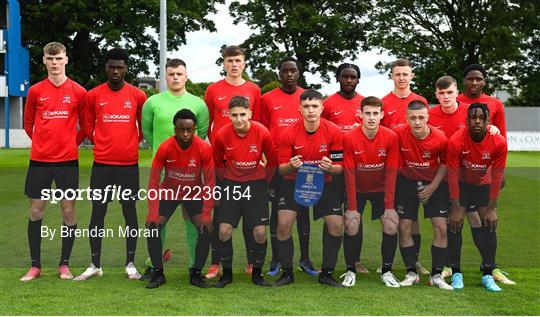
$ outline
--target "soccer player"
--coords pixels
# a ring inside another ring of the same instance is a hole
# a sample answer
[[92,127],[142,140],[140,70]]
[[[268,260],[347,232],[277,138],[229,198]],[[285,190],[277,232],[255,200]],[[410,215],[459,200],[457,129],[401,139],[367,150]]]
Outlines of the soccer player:
[[496,230],[498,221],[496,206],[503,178],[507,155],[507,144],[505,138],[501,135],[492,135],[486,132],[489,121],[490,113],[488,106],[483,103],[473,103],[468,107],[467,128],[458,131],[449,139],[447,162],[451,204],[449,220],[449,231],[461,231],[465,213],[477,207],[482,223],[481,227],[471,227],[473,240],[482,257],[482,283],[486,290],[493,292],[502,291],[495,281],[493,274],[497,244]]
[[441,276],[447,257],[447,221],[449,205],[448,190],[447,184],[444,180],[447,171],[446,162],[446,153],[447,139],[443,132],[427,124],[429,117],[427,105],[422,101],[414,100],[407,107],[407,118],[408,124],[396,130],[399,138],[400,154],[403,162],[397,179],[396,190],[395,208],[400,217],[399,224],[399,231],[400,249],[407,271],[405,279],[400,282],[400,286],[411,286],[418,283],[420,279],[415,265],[414,244],[411,233],[413,219],[417,221],[419,204],[423,204],[424,218],[430,218],[433,227],[434,235],[431,248],[432,260],[432,270],[429,283],[445,290],[454,290],[451,286],[447,284]]
[[[25,193],[29,199],[30,205],[28,228],[28,235],[31,263],[31,267],[20,280],[29,281],[38,278],[41,274],[41,226],[47,200],[42,200],[42,191],[50,189],[54,179],[57,189],[62,190],[66,195],[68,190],[78,190],[78,153],[77,146],[85,139],[82,131],[77,132],[77,122],[82,119],[83,112],[82,101],[86,93],[85,89],[66,76],[65,69],[68,59],[65,46],[57,42],[52,42],[45,45],[43,49],[43,61],[48,73],[47,78],[30,87],[26,101],[24,115],[24,128],[27,134],[32,141],[29,166],[26,178]],[[62,250],[58,270],[58,274],[61,279],[72,279],[68,264],[75,237],[72,232],[77,228],[75,209],[75,198],[61,200],[60,208],[63,224],[67,229],[69,234],[62,238]]]
[[[141,128],[141,112],[146,96],[144,92],[128,83],[124,79],[128,69],[128,53],[122,48],[113,48],[107,52],[106,57],[105,71],[107,76],[107,82],[101,84],[88,92],[84,102],[85,106],[85,116],[83,122],[83,129],[86,135],[94,145],[94,162],[92,168],[90,180],[90,187],[93,193],[92,202],[92,212],[89,226],[89,230],[100,231],[104,230],[104,221],[108,206],[113,197],[111,187],[120,192],[120,202],[126,226],[129,230],[138,229],[138,225],[136,209],[136,200],[139,189],[138,147],[139,143],[143,138]],[[75,280],[86,280],[95,276],[103,276],[103,271],[101,265],[101,253],[102,235],[91,235],[89,239],[91,252],[91,265]],[[129,279],[138,279],[140,275],[134,265],[137,240],[137,235],[126,235],[126,252],[125,271]]]
[[324,188],[321,199],[313,206],[315,219],[324,218],[323,257],[319,283],[337,287],[343,287],[331,275],[336,263],[343,236],[343,217],[339,199],[332,180],[332,175],[342,174],[342,134],[339,127],[325,119],[321,119],[323,108],[323,96],[315,90],[305,90],[300,97],[300,109],[303,119],[287,127],[283,132],[280,140],[279,157],[279,171],[284,177],[278,200],[278,223],[277,238],[279,254],[279,260],[283,267],[283,273],[276,282],[275,286],[282,286],[294,282],[293,263],[294,247],[291,232],[297,213],[306,213],[310,210],[294,201],[295,182],[297,171],[302,164],[316,164],[324,173]]
[[[382,107],[382,102],[379,98],[371,96],[362,100],[360,116],[363,124],[344,135],[343,142],[343,151],[344,171],[347,193],[347,209],[345,213],[345,228],[346,236],[354,237],[361,229],[361,220],[367,201],[371,202],[372,210],[372,220],[380,219],[382,228],[382,242],[381,246],[382,260],[382,270],[381,279],[389,287],[399,287],[399,283],[391,271],[397,244],[397,235],[399,218],[394,208],[394,196],[399,157],[398,140],[396,133],[387,128],[380,126],[380,122],[383,116]],[[358,243],[347,243],[345,237],[344,242],[344,251],[347,268],[342,285],[348,287],[354,286],[356,281],[355,264],[359,259],[362,245]]]
[[[264,124],[269,130],[276,149],[276,154],[279,150],[279,139],[283,129],[297,121],[302,120],[298,107],[300,100],[300,96],[305,89],[297,86],[297,82],[299,75],[297,60],[291,57],[285,57],[280,62],[278,67],[281,86],[263,95],[261,99],[261,115],[260,122]],[[283,178],[276,169],[272,181],[269,185],[270,188],[269,193],[271,204],[270,233],[272,248],[272,259],[268,275],[273,276],[278,275],[281,269],[281,265],[278,260],[278,254],[276,238],[278,216],[277,212],[278,204],[277,200]],[[300,256],[299,265],[301,269],[309,275],[316,275],[319,273],[314,267],[310,259],[309,253],[310,231],[310,224],[309,213],[303,213],[297,217],[297,226],[300,248]]]
[[[392,63],[390,76],[394,83],[394,89],[384,97],[382,97],[384,116],[380,125],[393,129],[407,124],[406,113],[407,107],[410,102],[416,100],[424,102],[427,106],[428,102],[425,98],[411,91],[410,87],[410,83],[414,76],[412,69],[412,65],[408,59],[398,59]],[[428,275],[431,273],[422,266],[418,259],[420,254],[421,238],[419,223],[418,221],[413,221],[412,236],[414,243],[415,266],[418,272],[423,275]]]
[[[245,66],[245,61],[246,55],[245,50],[238,46],[233,45],[225,47],[222,51],[223,65],[227,77],[219,81],[210,85],[205,92],[204,100],[209,110],[210,119],[208,137],[211,143],[213,143],[214,134],[218,132],[221,128],[230,122],[229,113],[229,102],[232,97],[237,96],[243,96],[248,99],[253,121],[259,121],[260,111],[260,100],[261,96],[259,87],[254,83],[244,80],[242,76]],[[207,278],[213,278],[217,276],[219,272],[219,263],[217,263],[218,255],[213,251],[211,267],[206,275]],[[246,245],[250,245],[254,243],[251,238],[253,236],[243,224],[243,234]],[[253,255],[246,249],[248,262],[246,268],[246,273],[251,274],[253,263]],[[213,240],[218,244],[217,230]]]
[[[165,283],[166,279],[163,271],[161,229],[167,222],[180,204],[184,206],[197,230],[198,235],[194,265],[190,269],[190,283],[201,288],[208,288],[201,275],[201,271],[206,261],[210,248],[212,225],[213,191],[215,183],[215,178],[212,154],[212,150],[209,144],[195,134],[197,130],[197,117],[190,109],[182,109],[175,114],[173,120],[175,134],[160,145],[153,160],[148,187],[149,195],[158,193],[158,200],[152,199],[148,201],[149,212],[147,216],[147,228],[157,230],[158,234],[148,236],[148,250],[155,270],[147,288],[156,288]],[[160,185],[161,174],[164,169],[165,171],[163,180]]]
[[[272,285],[263,279],[262,270],[266,254],[267,243],[266,236],[266,227],[269,222],[267,181],[272,177],[273,169],[276,165],[275,151],[269,131],[260,122],[250,121],[252,115],[247,97],[235,96],[229,100],[229,115],[232,122],[218,131],[213,140],[213,151],[216,173],[219,179],[218,185],[221,189],[221,197],[216,215],[219,226],[219,248],[220,260],[223,267],[223,274],[216,285],[217,288],[222,288],[233,281],[232,270],[233,251],[232,246],[232,229],[236,228],[241,218],[243,218],[245,227],[253,237],[253,244],[246,243],[246,247],[253,255],[252,281],[255,285],[264,286]],[[263,166],[261,162],[264,158],[267,162],[267,167]]]
[[[340,84],[340,90],[326,99],[323,103],[324,109],[321,116],[339,126],[343,134],[349,132],[362,122],[360,117],[361,109],[361,101],[365,98],[355,91],[362,73],[356,64],[344,63],[339,65],[336,71],[336,79]],[[344,251],[350,249],[354,245],[361,245],[363,238],[363,226],[361,221],[358,232],[354,236],[350,236],[345,232],[343,244]],[[333,178],[342,206],[346,209],[347,198],[346,197],[345,183],[343,175],[336,175]],[[357,270],[362,273],[368,273],[370,272],[358,262],[350,268],[355,274]]]
[[[152,149],[153,157],[163,141],[169,138],[174,134],[174,127],[170,123],[177,111],[184,109],[189,109],[194,113],[197,119],[197,129],[196,134],[204,140],[206,138],[209,122],[209,116],[208,109],[202,99],[190,93],[186,90],[186,83],[188,79],[186,64],[182,59],[174,58],[167,61],[165,66],[167,87],[166,91],[154,95],[148,98],[143,107],[142,114],[142,130],[145,138]],[[186,231],[185,235],[189,251],[189,266],[193,267],[195,258],[196,240],[198,235],[197,230],[193,224],[188,214],[183,209],[183,215]],[[166,223],[161,228],[160,234],[163,244],[165,243],[166,231]],[[153,268],[149,267],[142,277],[144,279],[149,279]]]

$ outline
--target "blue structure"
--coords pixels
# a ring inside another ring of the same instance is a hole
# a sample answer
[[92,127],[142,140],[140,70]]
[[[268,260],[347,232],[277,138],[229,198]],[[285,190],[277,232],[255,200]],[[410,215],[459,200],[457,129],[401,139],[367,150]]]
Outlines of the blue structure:
[[7,1],[1,1],[0,32],[0,60],[2,63],[2,72],[0,74],[0,96],[3,100],[3,117],[2,123],[0,123],[5,130],[5,148],[10,146],[9,129],[23,129],[23,98],[26,97],[30,82],[29,59],[29,53],[27,49],[22,46],[20,6],[18,1]]

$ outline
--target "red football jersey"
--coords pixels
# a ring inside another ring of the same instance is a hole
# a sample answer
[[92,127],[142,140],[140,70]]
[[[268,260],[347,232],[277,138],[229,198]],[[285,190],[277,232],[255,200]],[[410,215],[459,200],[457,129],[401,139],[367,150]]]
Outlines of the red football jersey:
[[[341,154],[343,150],[342,141],[343,136],[340,129],[336,125],[321,117],[320,125],[316,132],[310,135],[305,129],[303,120],[296,122],[285,129],[281,135],[279,151],[279,164],[283,164],[289,162],[291,157],[301,155],[301,161],[306,164],[312,164],[316,165],[320,163],[323,156],[331,158],[331,153]],[[296,175],[296,171],[283,177],[286,179],[295,180]],[[330,174],[324,174],[325,182],[329,182],[332,178]],[[341,165],[342,162],[335,162]]]
[[288,126],[295,122],[302,120],[302,117],[299,110],[300,96],[305,89],[298,87],[293,94],[285,93],[282,89],[278,87],[264,94],[261,98],[261,111],[260,122],[268,128],[277,151],[279,147],[279,139],[283,130]]
[[444,132],[447,138],[450,138],[456,131],[466,127],[466,121],[468,105],[460,102],[455,112],[451,114],[447,114],[442,111],[441,105],[438,105],[429,109],[429,118],[428,123],[438,129]]
[[393,129],[397,128],[400,126],[407,124],[406,115],[407,106],[410,102],[415,100],[419,100],[423,102],[428,105],[427,100],[423,97],[412,92],[405,98],[401,98],[397,96],[392,92],[391,92],[382,98],[384,115],[380,125]]
[[84,102],[86,111],[83,128],[88,138],[95,144],[94,149],[94,160],[100,163],[118,165],[129,165],[138,163],[138,146],[143,137],[141,122],[141,113],[143,105],[147,98],[145,93],[141,90],[127,83],[119,91],[114,91],[110,89],[107,83],[103,83],[88,92]]
[[[274,147],[269,131],[260,123],[252,120],[250,127],[246,135],[242,137],[237,134],[231,122],[221,129],[215,134],[213,146],[213,157],[217,175],[221,178],[239,182],[264,179],[271,180],[276,164],[276,159]],[[267,162],[266,166],[262,163],[263,159],[263,153]]]
[[495,199],[498,197],[506,163],[507,153],[507,146],[506,139],[501,135],[490,135],[488,131],[483,140],[477,143],[470,136],[467,128],[458,131],[448,140],[448,150],[447,157],[449,190],[451,199],[455,199],[459,198],[459,181],[472,185],[490,185],[490,198]]
[[209,140],[213,142],[214,135],[224,126],[229,122],[230,124],[228,103],[231,98],[235,96],[243,96],[249,99],[250,107],[252,111],[252,120],[259,121],[260,119],[260,100],[261,96],[259,87],[254,83],[247,81],[237,87],[230,84],[224,79],[221,80],[207,87],[204,100],[209,110],[209,114],[210,118],[208,134]]
[[322,115],[322,117],[332,122],[338,126],[343,133],[350,131],[360,124],[362,123],[362,121],[359,114],[361,110],[361,101],[365,98],[356,92],[355,96],[351,99],[346,99],[337,92],[326,99],[323,104],[324,108]]
[[78,156],[77,146],[84,140],[84,131],[77,132],[77,122],[82,120],[84,113],[82,102],[86,93],[84,88],[69,78],[57,88],[49,79],[45,79],[30,87],[26,100],[24,114],[24,129],[32,141],[30,156],[31,160],[46,162],[59,162],[77,160]]
[[353,210],[357,210],[356,192],[365,193],[385,192],[385,209],[393,208],[396,179],[399,159],[399,143],[397,134],[389,129],[381,126],[373,139],[368,139],[360,126],[345,134],[343,140],[343,153],[345,180],[348,202],[348,209]]
[[475,103],[483,103],[487,104],[490,114],[490,124],[495,125],[499,129],[502,136],[506,137],[506,128],[504,108],[502,103],[499,99],[483,94],[479,97],[473,99],[468,97],[462,93],[457,98],[457,100],[464,103],[469,105]]
[[[159,147],[153,160],[148,185],[148,189],[157,191],[162,188],[162,197],[157,196],[162,200],[202,200],[203,204],[202,215],[203,220],[211,220],[213,204],[212,191],[215,185],[215,177],[211,146],[196,135],[191,145],[185,150],[180,147],[177,142],[174,135],[163,142]],[[148,210],[147,221],[159,221],[159,212],[157,199],[148,199]],[[163,181],[160,183],[161,173],[164,168],[165,170]],[[164,191],[164,189],[172,189],[173,191]]]
[[395,130],[399,138],[400,154],[402,162],[401,164],[400,173],[406,177],[413,180],[421,180],[432,181],[435,177],[440,164],[446,164],[447,138],[442,131],[430,126],[431,131],[425,139],[421,140],[417,139],[410,130],[410,126],[406,125]]

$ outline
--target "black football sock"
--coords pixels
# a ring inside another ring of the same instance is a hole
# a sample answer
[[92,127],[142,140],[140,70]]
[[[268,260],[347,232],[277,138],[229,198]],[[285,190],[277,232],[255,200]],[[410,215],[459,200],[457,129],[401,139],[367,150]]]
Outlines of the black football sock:
[[448,255],[447,266],[451,268],[453,273],[460,273],[461,252],[462,246],[462,227],[460,230],[454,233],[452,230],[448,230],[447,234],[448,242]]
[[432,264],[432,273],[431,271],[432,276],[437,274],[441,274],[448,255],[448,250],[447,248],[443,248],[433,245],[431,246]]
[[220,261],[223,267],[225,273],[225,269],[230,269],[232,273],[233,252],[232,237],[229,240],[225,241],[220,240],[219,255],[220,253]]
[[73,247],[75,239],[75,232],[73,232],[77,229],[77,225],[76,223],[71,226],[67,226],[64,222],[63,225],[65,227],[67,227],[66,233],[67,233],[62,239],[61,258],[60,256],[59,266],[65,265],[69,265],[69,261],[70,257]]
[[415,259],[414,252],[415,249],[414,244],[413,246],[405,247],[400,247],[401,254],[405,265],[407,270],[407,272],[413,272],[417,273],[417,271],[415,267]]
[[242,231],[246,249],[247,263],[249,264],[253,264],[254,258],[253,254],[253,250],[255,242],[253,238],[253,234],[251,229],[248,226],[245,221],[244,221],[242,225]]
[[334,236],[328,233],[323,243],[323,258],[321,267],[326,269],[333,270],[336,264],[343,237],[342,235],[338,236]]
[[297,226],[299,242],[300,252],[300,260],[310,260],[309,252],[310,236],[310,225],[309,212],[297,212]]
[[472,228],[471,226],[471,230],[473,241],[479,252],[483,260],[485,257],[485,250],[484,245],[482,232],[482,228],[481,227],[477,228]]
[[103,204],[96,201],[92,205],[92,210],[90,222],[89,227],[90,232],[92,233],[89,237],[90,248],[91,252],[91,260],[95,267],[101,267],[100,258],[101,258],[102,238],[99,233],[104,229],[104,222],[105,216],[107,212],[107,204]]
[[278,246],[277,237],[277,223],[278,221],[277,202],[274,198],[272,201],[272,205],[270,217],[270,238],[272,253],[272,261],[275,262],[279,262],[278,257],[278,249],[277,244]]
[[[138,225],[137,214],[135,202],[130,201],[125,203],[121,204],[122,208],[122,212],[124,217],[126,227],[129,227],[130,231],[134,229],[138,230],[139,226]],[[126,260],[125,265],[127,266],[130,262],[134,263],[135,255],[137,244],[137,234],[133,235],[129,234],[131,235],[126,236]]]
[[279,262],[281,263],[284,270],[290,270],[292,271],[293,266],[294,246],[292,236],[286,240],[283,241],[277,240],[278,244],[279,256]]
[[361,232],[359,231],[356,235],[350,236],[345,232],[343,239],[343,245],[345,261],[346,266],[348,271],[356,272],[355,264],[359,261],[360,254],[361,248],[360,240]]
[[397,233],[392,235],[387,234],[383,232],[382,235],[381,251],[382,257],[382,274],[388,271],[391,271],[393,264],[396,250],[397,246]]
[[419,234],[412,234],[413,243],[414,247],[414,261],[415,263],[418,262],[420,252],[421,244],[421,235]]
[[198,236],[195,253],[195,257],[194,268],[201,269],[205,266],[207,259],[212,239],[212,234],[208,232],[208,231],[205,227],[202,232],[198,229]]
[[482,227],[482,232],[484,244],[485,254],[482,261],[482,269],[484,275],[491,275],[494,268],[496,268],[495,261],[497,245],[497,239],[496,232],[491,230],[487,227]]
[[254,240],[254,250],[253,248],[254,260],[253,265],[254,269],[256,268],[260,269],[263,267],[267,251],[267,240],[262,243],[258,243]]
[[41,233],[42,219],[37,220],[33,221],[29,219],[27,230],[28,239],[30,252],[31,264],[32,267],[41,268],[40,256],[41,254]]
[[155,223],[150,223],[147,228],[151,230],[157,229],[158,235],[150,234],[147,238],[147,244],[148,252],[151,258],[152,264],[155,269],[163,269],[162,248],[161,232],[162,226]]
[[220,263],[219,248],[220,243],[219,236],[219,223],[217,222],[217,218],[214,216],[213,222],[213,226],[214,230],[212,231],[211,244],[210,246],[211,250],[211,265],[219,265]]

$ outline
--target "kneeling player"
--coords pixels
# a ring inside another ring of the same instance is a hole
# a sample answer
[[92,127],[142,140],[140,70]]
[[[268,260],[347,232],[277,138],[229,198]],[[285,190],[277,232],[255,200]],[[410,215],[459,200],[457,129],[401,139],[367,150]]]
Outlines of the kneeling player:
[[[379,125],[383,116],[382,103],[379,98],[370,96],[362,100],[360,116],[364,124],[345,134],[343,141],[344,170],[348,202],[348,207],[344,217],[346,234],[352,236],[358,234],[360,227],[361,219],[366,203],[370,201],[372,208],[372,220],[380,219],[383,231],[381,248],[382,256],[381,280],[389,287],[400,287],[399,283],[391,272],[397,243],[397,235],[399,218],[394,208],[394,197],[396,177],[399,159],[398,138],[394,131]],[[342,285],[348,287],[354,286],[356,279],[354,264],[359,261],[361,250],[361,243],[349,243],[344,239],[344,251],[347,268]]]
[[[153,160],[148,188],[149,188],[149,212],[147,216],[147,229],[157,229],[158,235],[152,234],[148,237],[148,251],[155,269],[154,274],[146,288],[157,288],[166,282],[163,270],[161,229],[173,214],[179,205],[183,204],[193,223],[198,229],[198,238],[196,248],[194,265],[190,270],[190,283],[201,288],[210,287],[204,281],[201,275],[201,271],[205,264],[209,251],[212,227],[212,213],[213,204],[212,193],[215,183],[215,179],[212,155],[212,151],[209,145],[195,134],[197,121],[194,113],[187,109],[182,109],[176,113],[173,120],[175,135],[164,141],[159,147]],[[165,168],[164,179],[159,185],[161,172]],[[150,199],[153,195],[158,195],[159,200]]]
[[305,90],[300,97],[300,109],[303,119],[287,127],[282,133],[279,150],[279,171],[284,177],[278,201],[278,224],[277,235],[279,255],[279,259],[283,266],[283,273],[274,285],[281,286],[294,282],[293,265],[294,246],[291,234],[293,225],[298,213],[308,213],[308,208],[300,205],[294,201],[295,183],[297,171],[302,164],[316,164],[324,173],[324,188],[321,199],[313,206],[315,220],[324,217],[323,260],[318,282],[335,287],[343,287],[331,275],[336,263],[343,235],[343,221],[341,205],[335,188],[332,182],[332,175],[342,174],[342,134],[339,128],[331,122],[320,118],[323,110],[322,95],[314,90]]
[[497,244],[496,230],[498,217],[496,211],[496,205],[504,173],[507,154],[507,144],[505,138],[500,135],[492,135],[486,132],[489,119],[489,111],[487,105],[482,103],[474,103],[468,107],[467,124],[467,129],[461,129],[450,138],[448,145],[448,176],[451,204],[449,222],[450,230],[456,232],[462,229],[465,212],[474,211],[476,206],[483,225],[479,228],[471,228],[473,240],[482,257],[482,283],[488,291],[497,292],[502,290],[496,283],[492,275],[495,268],[495,259]]
[[446,153],[447,139],[443,132],[426,124],[429,118],[427,105],[421,101],[411,101],[406,110],[408,126],[401,127],[396,130],[399,138],[400,153],[403,163],[397,178],[396,191],[396,209],[400,217],[399,226],[400,249],[407,271],[405,278],[399,285],[404,286],[410,286],[419,282],[420,278],[415,267],[414,247],[411,232],[412,222],[418,219],[418,210],[420,201],[424,206],[424,216],[431,219],[434,232],[434,236],[431,249],[432,257],[432,269],[429,283],[445,290],[453,290],[453,288],[445,282],[441,275],[447,256],[447,220],[449,203],[447,183],[442,181],[446,175]]
[[[216,214],[216,219],[219,226],[219,251],[221,263],[223,267],[223,275],[216,284],[216,288],[222,288],[232,282],[232,261],[233,257],[232,236],[232,230],[237,227],[241,217],[244,217],[244,222],[249,230],[253,235],[254,243],[246,243],[246,248],[252,248],[253,260],[252,281],[255,285],[264,286],[271,286],[263,279],[262,270],[267,250],[266,227],[269,222],[267,181],[271,176],[276,164],[273,145],[269,131],[261,124],[255,121],[250,121],[252,113],[249,107],[249,100],[242,96],[234,96],[229,102],[229,115],[232,122],[217,131],[213,139],[213,151],[216,173],[218,177],[221,196]],[[261,164],[266,157],[268,170]]]

